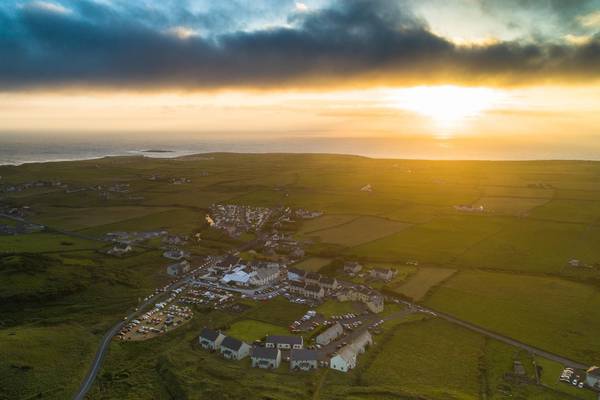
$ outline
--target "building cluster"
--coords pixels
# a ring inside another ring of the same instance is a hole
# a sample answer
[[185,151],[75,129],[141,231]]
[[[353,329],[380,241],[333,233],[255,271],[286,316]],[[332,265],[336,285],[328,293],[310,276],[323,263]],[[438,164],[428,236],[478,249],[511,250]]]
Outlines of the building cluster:
[[211,206],[206,219],[211,227],[222,230],[232,237],[238,237],[242,234],[247,232],[260,230],[272,214],[273,210],[265,207],[256,207],[236,205],[230,205],[216,204]]
[[266,255],[273,256],[278,254],[283,255],[287,255],[290,261],[294,261],[299,260],[305,256],[305,252],[301,245],[292,235],[274,231],[264,237],[264,252]]
[[348,285],[340,289],[337,294],[337,300],[342,302],[347,301],[362,302],[372,313],[379,313],[383,311],[384,307],[384,296],[375,290],[365,285]]
[[52,181],[39,180],[17,184],[8,184],[0,185],[0,193],[12,193],[21,192],[32,189],[41,188],[56,188],[65,189],[69,186],[59,181]]
[[337,289],[339,285],[337,279],[326,276],[313,272],[309,272],[296,268],[288,268],[288,279],[290,282],[289,289],[290,293],[297,294],[307,298],[318,300],[322,299],[328,294],[330,294]]
[[10,225],[6,224],[0,224],[0,236],[5,235],[3,236],[8,236],[24,234],[28,234],[38,232],[44,229],[43,225],[22,222],[18,222]]
[[160,231],[154,231],[132,232],[119,231],[117,232],[110,232],[105,234],[105,240],[123,243],[132,245],[138,243],[161,237],[166,237],[169,232],[162,230]]
[[[302,336],[288,336],[270,335],[265,338],[264,345],[257,344],[251,345],[213,329],[205,328],[201,331],[198,340],[201,347],[212,352],[217,352],[226,359],[233,360],[240,360],[249,356],[251,360],[251,365],[256,368],[273,369],[279,368],[283,360],[289,361],[289,369],[295,371],[311,371],[323,366],[327,366],[338,371],[347,372],[356,367],[358,355],[364,352],[368,345],[372,344],[371,334],[366,330],[353,337],[350,342],[342,347],[329,358],[326,352],[304,347],[304,342]],[[326,331],[341,329],[338,323]],[[335,340],[340,334],[331,333]]]
[[245,261],[234,255],[228,255],[217,260],[215,260],[204,270],[204,274],[199,279],[203,281],[207,281],[224,285],[230,287],[247,289],[268,286],[272,285],[280,281],[281,273],[283,265],[276,262],[254,261]]

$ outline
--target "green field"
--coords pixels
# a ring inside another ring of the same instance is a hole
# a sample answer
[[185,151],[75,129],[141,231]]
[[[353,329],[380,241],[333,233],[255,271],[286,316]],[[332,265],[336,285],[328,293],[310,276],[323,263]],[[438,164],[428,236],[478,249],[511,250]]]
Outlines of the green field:
[[[0,399],[71,398],[103,333],[139,301],[168,280],[161,249],[136,248],[136,253],[120,258],[103,255],[108,244],[76,236],[98,237],[112,231],[143,231],[161,229],[188,236],[199,232],[203,240],[186,245],[193,255],[219,255],[241,243],[207,227],[203,217],[212,203],[300,207],[324,212],[324,216],[287,225],[281,230],[303,242],[309,256],[296,266],[334,276],[345,261],[359,261],[367,268],[353,281],[403,294],[432,307],[531,344],[589,364],[600,364],[600,294],[600,163],[571,161],[506,162],[398,160],[334,155],[218,153],[177,159],[114,157],[97,160],[0,166],[2,184],[17,184],[35,180],[59,180],[73,187],[108,187],[117,183],[129,184],[129,192],[103,198],[98,191],[29,190],[3,194],[2,207],[32,207],[28,220],[71,232],[48,231],[0,238]],[[285,332],[290,322],[302,316],[309,308],[279,298],[261,303],[246,301],[249,309],[239,313],[195,308],[194,320],[162,337],[139,343],[113,343],[90,399],[244,398],[249,399],[412,399],[561,399],[579,395],[556,383],[557,365],[539,359],[545,370],[541,380],[549,389],[529,383],[519,385],[505,379],[514,359],[521,359],[532,379],[532,358],[508,347],[438,320],[394,322],[375,338],[374,350],[360,357],[359,369],[347,375],[323,370],[313,374],[292,374],[285,368],[267,373],[249,368],[249,362],[231,363],[197,348],[197,333],[205,326],[222,329],[250,341],[272,332]],[[389,283],[370,282],[367,271],[375,265],[399,269],[398,277]],[[327,302],[318,309],[328,315],[353,311],[354,304]],[[453,207],[460,204],[485,205],[485,213],[461,213]],[[189,177],[192,183],[170,185],[169,177]],[[264,257],[258,249],[243,254],[252,258]],[[580,259],[583,267],[568,266],[570,259]],[[373,185],[370,194],[359,190],[366,184]],[[419,267],[406,266],[408,260],[419,262]]]
[[253,320],[242,320],[234,323],[231,326],[227,331],[227,334],[238,339],[246,342],[250,344],[256,340],[260,340],[269,335],[284,335],[289,334],[288,330],[279,326]]
[[306,236],[317,239],[322,242],[335,244],[345,246],[355,246],[364,243],[376,240],[400,231],[411,225],[387,219],[365,216],[359,216],[350,221],[328,228],[307,232]]
[[322,268],[330,263],[331,263],[331,259],[315,257],[311,257],[293,265],[296,269],[297,268],[308,271],[315,272],[319,271]]
[[519,275],[477,271],[465,271],[457,274],[447,281],[425,301],[428,306],[448,313],[546,350],[564,355],[580,362],[594,364],[600,357],[600,343],[597,339],[600,334],[600,325],[596,321],[600,307],[600,291],[592,286],[551,277]]
[[327,317],[334,315],[341,315],[349,313],[353,313],[357,312],[357,305],[352,302],[340,302],[333,300],[329,300],[319,306],[316,310]]
[[398,284],[391,283],[389,286],[393,291],[409,298],[415,301],[419,301],[423,299],[432,288],[449,278],[456,272],[456,270],[445,268],[434,268],[422,267],[405,282]]

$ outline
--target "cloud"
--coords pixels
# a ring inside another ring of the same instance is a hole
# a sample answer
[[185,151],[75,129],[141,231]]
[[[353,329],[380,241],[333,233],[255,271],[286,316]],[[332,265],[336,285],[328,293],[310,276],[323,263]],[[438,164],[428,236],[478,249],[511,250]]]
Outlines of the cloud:
[[309,10],[308,6],[304,3],[300,2],[295,2],[295,7],[296,11],[303,12],[305,12]]
[[585,27],[590,28],[600,28],[600,11],[595,11],[597,12],[590,13],[586,15],[580,16],[578,18],[579,22]]
[[208,36],[195,35],[196,26],[190,21],[199,15],[180,9],[175,10],[182,24],[172,24],[174,17],[154,8],[136,7],[123,12],[109,4],[80,0],[69,13],[52,12],[38,7],[24,7],[12,15],[0,13],[0,21],[7,21],[0,26],[0,88],[7,90],[27,87],[81,85],[115,87],[174,87],[193,89],[239,86],[264,87],[377,84],[392,85],[441,82],[448,83],[480,82],[503,84],[524,84],[549,81],[584,81],[600,78],[600,37],[593,35],[587,43],[575,45],[562,42],[528,41],[494,42],[462,46],[432,33],[424,21],[412,13],[406,2],[392,2],[381,0],[346,0],[306,13],[292,13],[285,27],[243,30]]
[[62,14],[67,14],[72,11],[59,4],[45,1],[33,1],[24,5],[25,8],[29,8],[36,9],[48,12]]

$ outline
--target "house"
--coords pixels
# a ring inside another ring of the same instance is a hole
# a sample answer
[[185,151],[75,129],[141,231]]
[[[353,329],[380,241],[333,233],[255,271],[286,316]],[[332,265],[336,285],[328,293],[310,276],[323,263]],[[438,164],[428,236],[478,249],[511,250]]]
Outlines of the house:
[[305,280],[307,284],[314,284],[318,285],[321,278],[321,275],[317,273],[313,272],[308,272],[305,277]]
[[315,284],[307,284],[304,288],[304,297],[310,298],[318,300],[322,299],[324,297],[325,293],[324,289],[319,285]]
[[344,273],[349,274],[355,274],[359,273],[362,269],[362,265],[360,263],[356,262],[346,262],[343,267]]
[[369,310],[374,313],[382,312],[384,308],[384,297],[376,291],[364,285],[358,285],[345,288],[344,290],[337,294],[337,299],[342,302],[347,301],[359,301],[366,305]]
[[118,256],[123,255],[132,251],[132,246],[127,243],[122,242],[118,242],[114,244],[114,245],[108,252],[109,254]]
[[339,322],[336,323],[320,334],[316,338],[316,343],[322,345],[326,345],[330,343],[335,340],[343,334],[343,328]]
[[179,276],[183,275],[188,272],[189,272],[190,268],[190,264],[188,261],[184,260],[184,261],[167,266],[167,273],[172,276]]
[[395,276],[396,275],[396,271],[388,268],[373,268],[369,273],[372,278],[381,280],[388,281],[392,280]]
[[280,273],[279,265],[275,263],[269,263],[267,264],[259,264],[253,267],[254,273],[250,280],[250,284],[256,286],[264,286],[276,281],[279,277]]
[[303,338],[300,336],[286,336],[270,335],[266,337],[265,344],[265,348],[275,348],[284,350],[295,349],[303,349]]
[[334,290],[338,287],[338,283],[336,279],[337,278],[333,278],[322,276],[319,281],[320,286],[327,290]]
[[596,389],[600,389],[600,367],[596,366],[591,366],[586,372],[586,384],[590,387]]
[[372,344],[372,335],[366,330],[365,330],[353,339],[351,343],[341,348],[330,360],[330,368],[343,372],[347,372],[356,367],[358,355],[364,353],[367,347]]
[[229,336],[226,336],[222,341],[220,347],[220,351],[223,356],[227,359],[234,360],[239,360],[244,358],[249,355],[250,350],[250,346],[244,342]]
[[185,252],[181,250],[175,249],[171,249],[173,250],[168,250],[163,253],[163,257],[174,260],[179,260],[185,257]]
[[306,275],[306,271],[296,268],[293,267],[288,269],[287,276],[288,280],[295,281],[302,281],[305,279]]
[[305,284],[301,282],[291,281],[289,287],[290,294],[291,293],[297,294],[307,298],[317,299],[321,299],[324,297],[325,293],[324,289],[320,285],[310,284]]
[[304,294],[304,290],[305,284],[301,282],[297,281],[291,281],[289,285],[289,289],[290,293],[292,293],[302,295]]
[[258,346],[254,346],[251,351],[252,368],[253,367],[269,369],[273,369],[278,368],[281,362],[281,351],[276,348],[267,348]]
[[301,349],[293,349],[290,353],[290,370],[298,370],[307,371],[318,368],[318,362],[317,353],[315,350]]
[[222,342],[225,337],[221,332],[213,330],[208,328],[204,328],[201,332],[199,338],[199,345],[205,349],[212,350],[218,350]]
[[346,345],[339,350],[330,360],[330,368],[343,372],[347,372],[355,367],[357,362],[357,355],[352,346]]

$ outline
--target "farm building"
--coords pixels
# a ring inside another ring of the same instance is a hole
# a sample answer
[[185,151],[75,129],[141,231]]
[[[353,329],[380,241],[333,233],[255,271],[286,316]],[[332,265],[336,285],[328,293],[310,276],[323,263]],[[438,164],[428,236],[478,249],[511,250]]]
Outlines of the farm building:
[[172,276],[180,276],[190,271],[190,263],[186,260],[184,260],[184,261],[167,266],[167,273]]
[[228,359],[235,360],[239,360],[244,358],[249,355],[250,350],[250,346],[244,342],[234,338],[227,336],[222,341],[220,347],[220,351],[223,356]]
[[295,349],[303,349],[303,338],[300,336],[282,336],[270,335],[266,337],[265,344],[265,348],[275,348],[284,350]]
[[118,242],[114,244],[114,245],[108,252],[109,254],[118,256],[123,255],[132,251],[132,247],[128,243]]
[[290,370],[299,370],[306,371],[318,368],[318,364],[317,353],[315,350],[301,349],[293,349],[290,354]]
[[213,330],[208,328],[204,328],[201,332],[199,338],[199,343],[203,348],[211,350],[218,350],[222,342],[225,337],[221,332]]
[[392,280],[395,276],[396,275],[396,271],[388,268],[375,268],[369,271],[369,273],[372,278],[381,280],[388,281]]
[[252,368],[253,367],[269,369],[273,369],[278,368],[281,362],[281,351],[276,348],[267,348],[258,346],[254,346],[251,351]]
[[326,345],[337,339],[337,338],[343,334],[343,328],[339,322],[336,323],[320,334],[316,338],[316,343],[322,345]]
[[589,368],[586,373],[586,384],[591,387],[596,389],[600,389],[600,367],[596,366],[592,366],[594,367]]
[[346,262],[343,267],[344,273],[349,274],[355,274],[361,271],[362,270],[362,266],[360,263],[356,262]]

